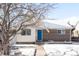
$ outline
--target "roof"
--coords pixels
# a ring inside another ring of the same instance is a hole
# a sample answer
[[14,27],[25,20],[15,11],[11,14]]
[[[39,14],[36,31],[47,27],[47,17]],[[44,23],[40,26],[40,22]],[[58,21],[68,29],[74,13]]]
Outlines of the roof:
[[47,20],[43,21],[43,22],[45,26],[46,27],[52,29],[72,29],[72,27],[71,27],[65,23],[62,22],[57,20]]
[[45,25],[47,28],[54,29],[70,29],[72,28],[68,27],[61,25],[52,23],[46,22],[45,21]]
[[[44,23],[47,28],[58,29],[72,29],[72,27],[67,23],[70,22],[70,24],[74,25],[78,22],[79,22],[79,17],[71,17],[66,19],[61,20],[63,19],[59,20],[50,20],[46,19],[48,20],[43,20]],[[79,29],[79,24],[76,26],[76,29]]]

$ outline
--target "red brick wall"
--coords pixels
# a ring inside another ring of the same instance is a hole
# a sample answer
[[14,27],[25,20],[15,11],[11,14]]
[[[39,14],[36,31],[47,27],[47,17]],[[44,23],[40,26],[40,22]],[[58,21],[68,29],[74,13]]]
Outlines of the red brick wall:
[[66,39],[66,41],[70,40],[70,30],[66,29],[68,30],[65,30],[65,34],[64,35],[60,35],[58,34],[58,30],[54,29],[49,29],[50,32],[49,33],[45,30],[43,30],[43,41],[53,40],[54,41],[65,41]]

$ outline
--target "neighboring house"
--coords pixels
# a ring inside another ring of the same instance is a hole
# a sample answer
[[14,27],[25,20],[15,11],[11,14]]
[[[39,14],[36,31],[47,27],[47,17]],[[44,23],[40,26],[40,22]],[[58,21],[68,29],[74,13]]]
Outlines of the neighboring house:
[[72,38],[72,42],[73,41],[79,42],[79,24],[78,24],[73,32]]
[[55,22],[58,23],[56,21],[52,20],[49,21],[41,21],[37,24],[35,25],[37,26],[33,26],[27,27],[20,31],[16,36],[16,42],[19,43],[29,43],[42,42],[49,42],[47,41],[51,42],[49,41],[56,41],[61,42],[64,41],[62,42],[67,41],[67,42],[71,41],[71,29],[73,29],[69,26],[66,26],[62,24],[62,26],[60,21],[60,24],[55,24]]
[[73,33],[72,37],[79,37],[79,29],[78,31],[77,29],[73,31]]
[[74,33],[73,36],[75,37],[79,37],[79,24],[78,24],[73,32]]

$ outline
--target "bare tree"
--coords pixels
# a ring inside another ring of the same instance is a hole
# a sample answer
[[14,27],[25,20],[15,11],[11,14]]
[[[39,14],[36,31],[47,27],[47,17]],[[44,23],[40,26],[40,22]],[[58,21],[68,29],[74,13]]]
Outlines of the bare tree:
[[72,28],[71,32],[72,36],[74,33],[73,32],[76,28],[76,27],[79,23],[78,21],[75,25],[70,24],[69,20],[68,23]]
[[45,3],[39,4],[41,3],[37,4],[27,3],[28,4],[20,3],[15,4],[17,3],[1,3],[0,6],[0,43],[1,41],[0,46],[0,50],[2,53],[0,54],[4,54],[7,55],[8,53],[9,43],[14,37],[17,33],[19,31],[24,27],[34,25],[37,23],[38,23],[39,20],[45,18],[45,16],[48,12],[50,9],[54,8],[54,4],[43,4]]

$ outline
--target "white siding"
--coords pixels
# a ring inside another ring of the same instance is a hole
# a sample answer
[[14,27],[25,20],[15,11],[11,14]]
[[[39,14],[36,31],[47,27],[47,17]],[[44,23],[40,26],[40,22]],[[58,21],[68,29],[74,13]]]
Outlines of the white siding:
[[78,37],[79,35],[79,30],[75,30],[74,29],[73,34],[74,37]]
[[16,36],[10,41],[10,45],[12,45],[16,44]]
[[36,40],[35,35],[36,37],[36,33],[35,28],[31,28],[29,27],[25,29],[31,29],[31,35],[23,35],[19,34],[21,33],[17,34],[16,38],[16,42],[35,42]]

